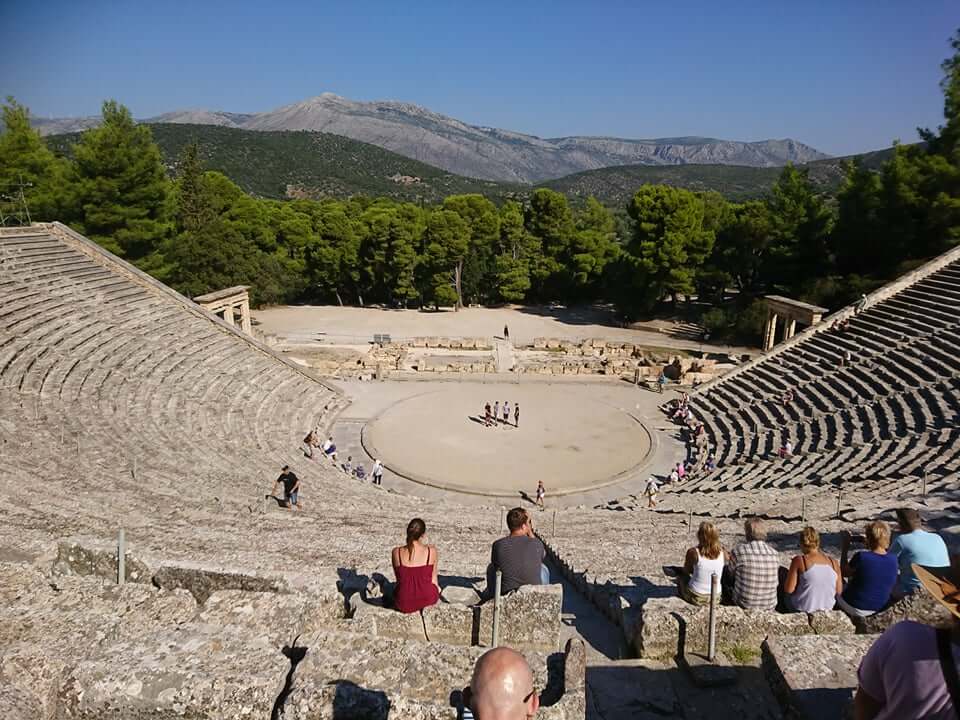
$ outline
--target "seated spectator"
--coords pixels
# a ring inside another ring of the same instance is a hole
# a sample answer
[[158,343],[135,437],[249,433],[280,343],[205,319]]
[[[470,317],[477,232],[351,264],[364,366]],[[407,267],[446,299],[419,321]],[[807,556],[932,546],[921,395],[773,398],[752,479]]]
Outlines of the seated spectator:
[[918,511],[912,508],[898,508],[896,514],[900,533],[893,542],[889,552],[898,558],[899,576],[894,595],[898,598],[914,592],[922,586],[912,571],[912,565],[939,567],[949,565],[949,555],[944,541],[939,535],[923,530],[921,517]]
[[332,437],[331,435],[327,440],[323,443],[322,450],[326,456],[331,457],[335,455],[337,449]]
[[863,538],[867,549],[857,552],[848,562],[848,554],[851,543],[855,538],[847,531],[843,532],[841,559],[841,569],[843,577],[850,579],[843,592],[837,599],[837,605],[849,615],[864,617],[871,615],[880,610],[887,604],[897,580],[898,566],[896,556],[887,552],[890,542],[890,532],[886,522],[875,521],[867,524]]
[[366,476],[366,472],[365,468],[361,463],[355,467],[354,473],[355,477],[360,480],[365,480]]
[[956,681],[960,664],[960,557],[954,557],[951,566],[926,568],[916,565],[911,569],[925,591],[952,613],[952,628],[937,628],[909,620],[898,622],[887,629],[872,645],[861,662],[858,672],[858,685],[853,706],[854,720],[914,718],[953,720],[960,716],[960,684]]
[[708,455],[706,460],[705,467],[708,472],[715,470],[716,466],[715,457],[713,452],[711,451]]
[[807,526],[800,533],[800,543],[801,554],[792,559],[784,584],[783,590],[788,599],[788,605],[793,611],[810,613],[834,608],[836,596],[843,592],[840,568],[836,561],[821,551],[819,533],[812,527]]
[[348,474],[353,474],[353,470],[352,455],[348,456],[347,460],[341,465],[341,469]]
[[484,595],[486,599],[493,596],[495,585],[495,574],[498,569],[502,572],[501,596],[511,592],[524,585],[549,584],[550,578],[548,569],[543,565],[546,553],[543,543],[534,535],[530,518],[527,512],[522,508],[517,507],[510,510],[506,517],[509,535],[494,542],[491,551],[491,561],[487,574],[487,589]]
[[414,518],[409,522],[406,532],[406,545],[393,548],[391,558],[396,580],[396,587],[394,593],[394,607],[402,613],[417,612],[428,606],[436,604],[439,599],[439,588],[437,571],[438,555],[436,548],[426,543],[425,537],[426,529],[425,522],[419,518]]
[[682,462],[678,462],[676,466],[676,473],[680,481],[686,476],[686,470],[685,466]]
[[792,456],[793,451],[793,447],[791,442],[788,439],[781,447],[778,452],[779,458],[787,458]]
[[675,468],[671,470],[668,476],[668,483],[673,484],[679,482],[680,477],[678,472]]
[[302,504],[299,500],[300,479],[290,470],[289,466],[284,465],[281,474],[276,480],[273,487],[272,494],[275,498],[280,485],[282,485],[284,490],[284,495],[283,506],[291,510],[297,510],[302,509]]
[[718,594],[720,590],[719,585],[728,556],[721,544],[718,530],[713,523],[705,521],[700,524],[697,534],[698,545],[687,550],[680,580],[680,595],[688,602],[695,605],[706,605],[710,603],[712,575],[716,574],[718,581]]
[[743,608],[771,610],[776,608],[780,562],[778,552],[766,542],[766,529],[760,518],[749,518],[744,525],[746,540],[735,547],[729,556],[734,576],[733,603]]
[[530,668],[523,655],[508,647],[498,647],[488,651],[477,660],[469,687],[464,692],[464,702],[472,713],[465,709],[461,717],[479,720],[527,720],[535,716],[539,708],[539,699]]
[[784,406],[787,407],[793,402],[794,398],[794,393],[793,389],[787,389],[782,395],[781,399]]

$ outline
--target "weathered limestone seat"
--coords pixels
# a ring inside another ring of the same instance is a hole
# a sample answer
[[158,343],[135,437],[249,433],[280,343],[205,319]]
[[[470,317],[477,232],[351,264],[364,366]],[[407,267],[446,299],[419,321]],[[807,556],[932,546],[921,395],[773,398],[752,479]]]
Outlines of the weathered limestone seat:
[[[440,602],[417,613],[404,614],[377,604],[363,601],[358,593],[351,604],[353,611],[352,620],[357,626],[357,631],[381,637],[401,638],[468,646],[489,646],[491,641],[494,609],[492,601],[473,607]],[[562,585],[524,586],[501,599],[500,642],[516,649],[554,652],[559,649],[561,624]]]
[[[853,635],[856,628],[843,611],[835,611],[812,613],[780,613],[773,611],[750,610],[729,606],[718,606],[717,611],[717,647],[721,650],[730,650],[738,647],[759,650],[761,643],[769,637],[829,634],[834,635]],[[707,646],[709,608],[694,606],[677,597],[648,599],[641,609],[639,622],[634,632],[634,646],[638,655],[645,658],[667,658],[679,656],[686,652],[706,652]]]
[[816,635],[771,637],[764,641],[762,648],[762,661],[764,674],[788,717],[798,720],[832,720],[847,717],[857,682],[857,669],[863,656],[878,636],[874,635],[845,635]]
[[[484,649],[432,641],[366,636],[353,632],[353,623],[328,614],[331,608],[309,593],[214,590],[200,605],[187,590],[162,590],[145,583],[112,584],[95,576],[49,576],[36,565],[0,563],[0,599],[5,609],[0,621],[0,713],[11,718],[17,705],[34,710],[30,720],[114,717],[159,719],[185,715],[198,718],[269,717],[275,707],[284,707],[284,717],[308,719],[362,716],[420,718],[454,718],[449,694],[467,684],[473,664]],[[583,718],[585,657],[582,643],[574,642],[562,653],[556,646],[545,652],[525,652],[545,702],[544,717],[556,720]]]

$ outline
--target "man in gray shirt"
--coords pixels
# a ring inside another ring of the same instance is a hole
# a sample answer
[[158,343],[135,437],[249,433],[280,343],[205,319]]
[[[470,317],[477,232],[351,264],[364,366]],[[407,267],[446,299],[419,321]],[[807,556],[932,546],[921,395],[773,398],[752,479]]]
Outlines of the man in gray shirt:
[[531,521],[527,512],[522,508],[517,507],[510,510],[507,515],[507,526],[511,534],[494,542],[492,546],[491,561],[488,576],[487,597],[492,597],[495,584],[495,574],[498,569],[502,572],[501,595],[506,594],[524,585],[549,584],[549,572],[543,564],[545,553],[544,545],[533,533]]

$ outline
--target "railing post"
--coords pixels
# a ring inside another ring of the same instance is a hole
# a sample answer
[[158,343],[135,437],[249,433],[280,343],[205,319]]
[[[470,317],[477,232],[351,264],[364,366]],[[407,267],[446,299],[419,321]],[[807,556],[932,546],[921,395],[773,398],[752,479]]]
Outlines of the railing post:
[[501,607],[500,603],[501,599],[502,575],[502,571],[497,569],[495,580],[494,613],[492,628],[492,638],[491,647],[495,648],[499,646],[500,615]]
[[837,506],[836,514],[836,518],[840,518],[841,505],[842,497],[842,489],[838,489]]
[[123,528],[120,528],[118,534],[117,557],[117,584],[122,586],[125,582],[125,555],[126,551],[125,532]]
[[806,498],[802,496],[801,513],[801,522],[805,522],[805,512]]
[[707,657],[710,662],[715,661],[716,651],[716,611],[718,587],[718,575],[715,573],[711,573],[711,589],[709,610],[708,645]]
[[921,476],[921,492],[923,497],[926,497],[927,491],[927,473],[925,469]]
[[551,538],[556,538],[556,527],[557,511],[558,510],[554,509],[553,516],[552,527]]
[[504,525],[504,518],[505,508],[501,505],[500,512],[500,517],[498,529],[498,532],[502,532]]

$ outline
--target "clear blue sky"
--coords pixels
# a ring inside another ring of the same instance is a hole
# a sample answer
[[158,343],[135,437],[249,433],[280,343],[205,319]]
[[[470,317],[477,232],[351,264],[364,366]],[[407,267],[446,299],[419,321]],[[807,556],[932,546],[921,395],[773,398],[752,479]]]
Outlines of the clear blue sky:
[[700,135],[743,140],[792,137],[833,154],[846,154],[916,140],[915,127],[938,125],[942,114],[939,64],[948,53],[948,39],[960,25],[959,0],[751,2],[534,2],[443,2],[259,2],[100,0],[35,2],[0,0],[0,94],[11,94],[41,116],[96,115],[103,98],[117,98],[141,118],[176,109],[199,108],[244,112],[267,110],[329,91],[357,100],[394,99],[413,102],[474,124],[494,126],[549,137],[577,134],[652,137]]

